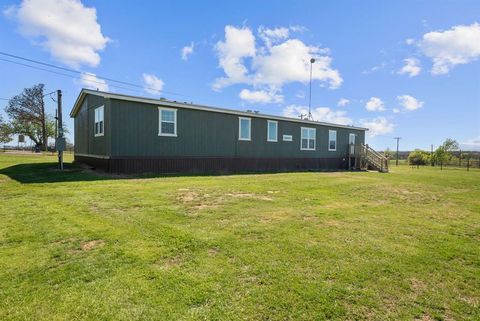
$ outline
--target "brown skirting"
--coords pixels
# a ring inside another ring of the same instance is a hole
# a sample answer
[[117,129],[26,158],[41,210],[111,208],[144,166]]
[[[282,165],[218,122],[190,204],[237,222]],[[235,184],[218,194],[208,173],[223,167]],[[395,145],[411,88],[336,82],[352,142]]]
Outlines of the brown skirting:
[[140,158],[132,157],[103,159],[94,157],[75,155],[75,162],[87,164],[92,167],[115,173],[218,173],[272,171],[293,171],[316,170],[342,170],[348,168],[348,158],[240,158],[218,157],[189,157],[155,158]]

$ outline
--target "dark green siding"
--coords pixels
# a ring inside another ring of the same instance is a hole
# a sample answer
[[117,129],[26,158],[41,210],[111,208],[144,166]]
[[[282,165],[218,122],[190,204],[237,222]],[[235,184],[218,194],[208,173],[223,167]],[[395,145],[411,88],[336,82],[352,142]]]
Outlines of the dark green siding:
[[[111,139],[111,146],[106,143],[95,145],[95,154],[102,154],[110,149],[110,156],[163,157],[271,157],[294,158],[337,158],[346,156],[349,132],[357,134],[357,143],[364,143],[364,131],[355,129],[331,127],[321,125],[303,124],[298,122],[278,120],[278,142],[267,142],[267,119],[255,117],[252,113],[251,141],[238,141],[238,115],[215,112],[181,108],[177,108],[177,137],[158,136],[159,124],[159,116],[158,105],[112,99],[106,99],[105,114],[105,134],[104,139]],[[301,127],[316,127],[316,151],[300,151],[300,133]],[[337,130],[337,151],[328,151],[328,129]],[[293,142],[284,142],[281,137],[285,134],[293,136]],[[93,124],[90,129],[93,137]],[[93,108],[91,116],[93,120]]]
[[[109,141],[110,133],[109,129],[110,127],[110,108],[109,101],[102,97],[91,95],[87,95],[83,103],[74,120],[75,132],[74,131],[75,139],[75,145],[74,149],[76,154],[105,155],[109,155],[110,139]],[[104,104],[104,124],[105,128],[104,132],[104,136],[94,137],[94,109]]]

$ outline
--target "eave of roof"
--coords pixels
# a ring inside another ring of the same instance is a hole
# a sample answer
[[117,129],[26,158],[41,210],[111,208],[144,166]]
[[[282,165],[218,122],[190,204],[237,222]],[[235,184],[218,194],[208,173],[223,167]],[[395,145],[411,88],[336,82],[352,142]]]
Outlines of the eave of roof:
[[156,105],[181,108],[214,112],[232,114],[240,116],[261,118],[286,121],[297,122],[307,124],[328,126],[331,127],[344,128],[367,131],[367,128],[323,122],[313,121],[280,116],[249,112],[223,108],[207,106],[195,104],[182,103],[174,101],[160,99],[156,99],[113,93],[92,90],[83,88],[81,91],[70,113],[70,117],[74,118],[81,106],[86,95],[88,94],[108,98],[152,104]]

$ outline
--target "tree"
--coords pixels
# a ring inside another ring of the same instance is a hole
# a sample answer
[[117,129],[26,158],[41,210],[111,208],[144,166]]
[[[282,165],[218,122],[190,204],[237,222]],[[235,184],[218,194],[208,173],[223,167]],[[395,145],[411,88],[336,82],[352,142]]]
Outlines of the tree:
[[437,148],[432,156],[436,164],[440,163],[441,169],[443,169],[443,163],[444,163],[451,159],[452,155],[452,153],[451,152],[458,149],[458,142],[455,140],[449,138],[447,139],[446,139],[442,145]]
[[0,115],[0,143],[7,143],[11,141],[12,141],[12,137],[13,131],[11,126],[3,121],[2,117]]
[[447,153],[451,153],[451,152],[459,149],[459,145],[457,141],[453,139],[449,138],[447,138],[442,145]]
[[23,134],[29,137],[34,142],[37,147],[41,147],[43,151],[47,149],[47,139],[54,136],[55,121],[45,113],[44,98],[44,84],[38,84],[30,88],[25,88],[22,93],[12,98],[5,109],[12,121],[12,127],[15,134]]
[[416,149],[416,150],[410,153],[408,157],[408,161],[410,165],[415,165],[418,167],[417,168],[421,165],[425,165],[429,162],[430,156],[429,154],[421,150]]

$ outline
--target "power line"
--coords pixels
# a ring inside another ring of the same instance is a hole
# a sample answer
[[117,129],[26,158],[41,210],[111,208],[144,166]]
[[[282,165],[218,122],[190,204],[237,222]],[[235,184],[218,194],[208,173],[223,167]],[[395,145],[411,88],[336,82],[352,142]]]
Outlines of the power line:
[[[63,67],[52,64],[47,63],[36,60],[23,57],[0,51],[0,55],[8,56],[9,57],[18,59],[41,65],[82,75],[85,76],[81,78],[76,77],[62,73],[58,73],[51,70],[46,69],[20,63],[5,59],[0,59],[1,60],[26,66],[45,71],[59,74],[61,75],[83,80],[102,84],[104,83],[85,79],[85,77],[89,76],[89,73]],[[126,85],[138,88],[144,89],[148,89],[156,91],[158,89],[143,86],[138,84],[117,80],[99,75],[95,75],[95,77],[101,79],[108,81]],[[191,97],[191,96],[186,95],[174,92],[162,91],[162,93],[178,96]],[[119,86],[111,85],[110,86],[123,89],[132,90],[127,88]]]
[[[20,65],[38,70],[44,71],[63,76],[71,78],[99,84],[105,84],[102,82],[96,81],[91,79],[87,79],[63,73],[58,72],[51,70],[39,67],[26,64],[19,62],[6,59],[0,57],[0,61],[3,61],[11,63]],[[122,89],[129,90],[134,90],[129,88],[115,85],[110,85],[110,86]]]
[[[0,61],[3,61],[23,66],[38,70],[39,70],[70,78],[98,84],[105,85],[105,83],[104,82],[96,81],[92,79],[77,77],[76,76],[58,72],[51,70],[39,67],[26,64],[19,62],[6,59],[0,58]],[[138,93],[142,92],[141,91],[121,86],[108,84],[111,88],[112,87],[121,89]]]

